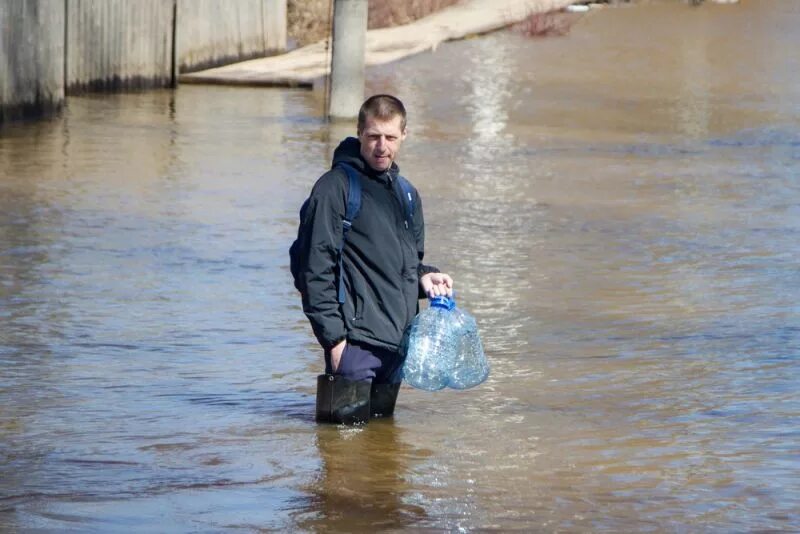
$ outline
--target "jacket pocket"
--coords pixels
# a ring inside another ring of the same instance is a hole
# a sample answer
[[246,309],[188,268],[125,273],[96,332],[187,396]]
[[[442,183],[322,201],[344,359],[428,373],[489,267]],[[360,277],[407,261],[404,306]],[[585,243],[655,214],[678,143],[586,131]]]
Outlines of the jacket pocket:
[[358,322],[363,318],[364,310],[365,287],[363,287],[363,283],[359,283],[360,279],[356,280],[352,279],[347,298],[350,305],[346,310],[348,314],[348,319],[352,322]]

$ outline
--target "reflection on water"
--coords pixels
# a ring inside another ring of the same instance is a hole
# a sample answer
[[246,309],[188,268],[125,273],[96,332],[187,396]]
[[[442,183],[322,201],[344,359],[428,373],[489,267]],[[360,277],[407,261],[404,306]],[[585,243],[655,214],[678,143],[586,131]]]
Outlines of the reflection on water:
[[346,531],[395,530],[406,528],[419,523],[425,516],[425,509],[409,502],[413,486],[403,478],[410,463],[431,454],[424,451],[416,451],[403,441],[401,429],[391,420],[379,420],[365,428],[319,427],[316,434],[317,446],[322,463],[320,474],[311,481],[307,489],[309,495],[295,506],[299,509],[298,526],[304,530]]
[[583,18],[564,38],[528,40],[512,31],[445,45],[435,52],[372,70],[369,92],[392,91],[402,96],[410,109],[410,133],[400,166],[422,191],[428,227],[427,259],[456,276],[459,303],[477,317],[494,373],[485,385],[465,392],[402,390],[396,418],[355,430],[313,424],[314,383],[322,364],[285,265],[299,206],[341,137],[352,134],[353,124],[326,124],[317,117],[322,95],[297,91],[183,87],[178,90],[71,99],[63,117],[50,122],[14,125],[0,135],[0,531],[22,531],[419,530],[739,531],[800,529],[798,397],[800,218],[800,91],[797,26],[800,14],[792,1],[773,2],[691,8],[680,2],[599,11]]

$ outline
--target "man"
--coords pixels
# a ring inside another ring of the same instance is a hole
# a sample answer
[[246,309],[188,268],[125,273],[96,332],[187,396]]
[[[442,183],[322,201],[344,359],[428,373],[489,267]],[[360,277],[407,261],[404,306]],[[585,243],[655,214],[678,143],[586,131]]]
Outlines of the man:
[[[344,139],[334,153],[332,168],[317,181],[309,198],[304,217],[308,235],[304,250],[307,259],[299,275],[303,288],[303,308],[325,353],[326,374],[318,377],[317,420],[349,423],[364,422],[370,417],[392,415],[401,380],[402,356],[399,351],[404,332],[418,311],[418,298],[452,293],[452,278],[421,262],[424,252],[424,225],[422,208],[418,192],[401,178],[395,160],[406,137],[406,112],[401,100],[389,95],[375,95],[366,100],[359,111],[357,137]],[[348,172],[356,174],[360,183],[361,197],[360,210],[343,240],[349,185]],[[339,295],[340,277],[343,284],[343,294]],[[340,264],[338,252],[343,243]]]

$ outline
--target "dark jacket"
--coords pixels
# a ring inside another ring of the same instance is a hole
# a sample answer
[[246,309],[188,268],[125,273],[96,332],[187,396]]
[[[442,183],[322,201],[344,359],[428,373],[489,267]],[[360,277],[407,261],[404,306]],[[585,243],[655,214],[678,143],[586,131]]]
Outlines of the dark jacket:
[[[399,347],[405,329],[417,312],[420,295],[419,276],[437,269],[421,265],[424,252],[424,227],[422,207],[418,192],[414,189],[414,212],[412,222],[407,229],[405,225],[406,208],[402,203],[397,182],[398,168],[394,163],[388,171],[378,173],[370,168],[360,156],[360,142],[354,138],[347,138],[335,149],[332,169],[319,178],[311,191],[307,211],[309,233],[306,269],[300,273],[306,289],[303,295],[303,308],[321,345],[327,350],[344,339],[395,350]],[[342,306],[337,301],[338,279],[337,249],[342,240],[342,224],[347,198],[348,180],[345,171],[335,165],[345,161],[361,173],[362,195],[360,212],[348,234],[343,253],[343,266],[347,301]]]

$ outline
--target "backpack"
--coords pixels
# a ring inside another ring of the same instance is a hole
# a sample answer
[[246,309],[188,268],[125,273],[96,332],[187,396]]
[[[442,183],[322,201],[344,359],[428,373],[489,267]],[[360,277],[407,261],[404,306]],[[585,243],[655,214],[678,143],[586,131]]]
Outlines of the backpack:
[[[348,185],[347,202],[344,216],[342,220],[342,239],[337,248],[338,278],[338,304],[344,304],[346,297],[343,273],[343,251],[350,228],[359,214],[361,206],[361,180],[359,172],[352,166],[343,162],[335,164],[344,170],[348,178]],[[307,261],[308,222],[307,217],[308,205],[310,199],[306,199],[301,207],[299,216],[300,220],[297,237],[290,248],[290,268],[295,288],[302,293],[306,292],[301,273],[305,268]],[[414,207],[413,186],[403,177],[398,175],[397,180],[402,193],[401,204],[406,207],[405,227],[409,228],[413,217]]]

